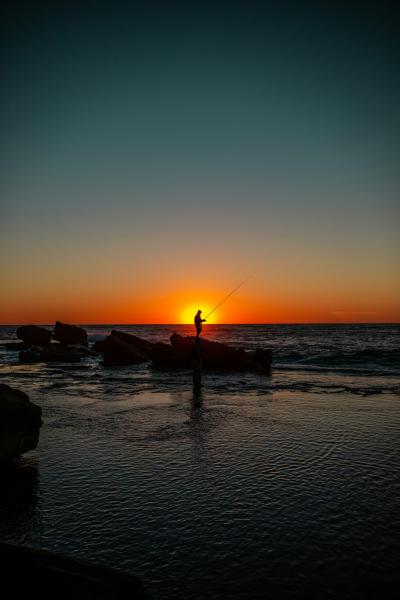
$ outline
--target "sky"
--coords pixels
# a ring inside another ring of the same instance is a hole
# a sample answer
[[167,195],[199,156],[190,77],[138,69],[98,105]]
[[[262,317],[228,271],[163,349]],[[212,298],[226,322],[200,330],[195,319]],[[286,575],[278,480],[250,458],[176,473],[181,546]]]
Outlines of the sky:
[[198,307],[206,313],[252,272],[253,276],[210,318],[210,323],[400,322],[399,149],[400,100],[398,18],[392,3],[343,1],[219,2],[26,2],[6,0],[1,9],[2,92],[0,96],[0,323],[51,323],[58,320],[74,323],[190,323]]

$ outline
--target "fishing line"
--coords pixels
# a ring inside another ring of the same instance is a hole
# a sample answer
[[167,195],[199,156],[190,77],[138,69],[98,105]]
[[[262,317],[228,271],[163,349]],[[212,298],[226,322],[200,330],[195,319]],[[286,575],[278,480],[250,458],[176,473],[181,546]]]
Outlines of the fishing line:
[[214,312],[231,296],[241,287],[254,275],[254,272],[248,276],[231,291],[228,295],[224,297],[224,299],[211,310],[208,314],[205,319],[206,319]]

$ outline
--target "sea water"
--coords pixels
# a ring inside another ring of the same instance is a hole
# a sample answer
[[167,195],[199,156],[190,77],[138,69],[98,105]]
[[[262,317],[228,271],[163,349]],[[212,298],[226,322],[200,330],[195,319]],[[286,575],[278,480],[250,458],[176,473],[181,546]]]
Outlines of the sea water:
[[[271,348],[274,354],[271,374],[204,373],[201,397],[192,396],[191,373],[154,371],[148,364],[123,367],[102,367],[99,357],[87,357],[79,364],[19,364],[17,353],[4,350],[1,343],[15,339],[15,326],[0,328],[0,381],[25,391],[43,410],[43,423],[38,448],[22,457],[18,467],[4,476],[0,498],[0,538],[84,558],[139,574],[154,598],[173,599],[292,597],[312,590],[319,598],[352,597],[361,590],[379,589],[394,580],[400,558],[400,522],[398,504],[400,493],[400,325],[350,325],[204,326],[203,337],[247,348]],[[172,332],[191,333],[190,326],[123,326],[114,327],[153,340],[167,341]],[[90,341],[104,338],[113,326],[87,326]]]

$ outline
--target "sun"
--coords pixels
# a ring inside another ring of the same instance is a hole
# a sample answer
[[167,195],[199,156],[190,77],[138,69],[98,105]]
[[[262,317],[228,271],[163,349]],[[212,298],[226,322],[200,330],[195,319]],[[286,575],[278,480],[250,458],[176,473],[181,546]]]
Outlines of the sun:
[[[194,318],[198,310],[202,310],[202,318],[205,318],[212,309],[212,307],[205,305],[192,305],[184,308],[181,314],[180,321],[183,324],[194,324]],[[216,323],[214,316],[213,314],[207,319],[206,323],[211,324]]]

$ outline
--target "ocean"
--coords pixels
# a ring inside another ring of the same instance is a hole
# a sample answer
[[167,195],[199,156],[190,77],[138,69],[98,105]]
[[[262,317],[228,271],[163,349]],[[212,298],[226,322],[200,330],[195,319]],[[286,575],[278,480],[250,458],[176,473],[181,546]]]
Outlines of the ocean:
[[[0,497],[0,538],[72,555],[136,573],[155,599],[290,598],[313,592],[317,598],[351,598],[363,590],[377,590],[394,582],[400,560],[400,520],[397,500],[400,496],[400,325],[363,325],[205,325],[203,337],[250,349],[271,347],[273,354],[272,374],[204,373],[201,398],[193,398],[191,372],[158,372],[146,364],[124,367],[102,367],[99,357],[87,357],[79,364],[19,364],[17,353],[4,350],[3,343],[15,339],[15,326],[0,327],[0,381],[25,391],[44,411],[39,447],[23,456],[18,466],[9,475]],[[86,326],[91,342],[102,339],[114,328],[152,340],[167,341],[172,332],[192,334],[191,325]]]

